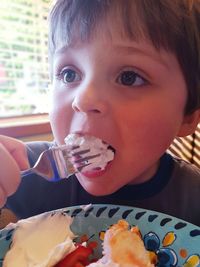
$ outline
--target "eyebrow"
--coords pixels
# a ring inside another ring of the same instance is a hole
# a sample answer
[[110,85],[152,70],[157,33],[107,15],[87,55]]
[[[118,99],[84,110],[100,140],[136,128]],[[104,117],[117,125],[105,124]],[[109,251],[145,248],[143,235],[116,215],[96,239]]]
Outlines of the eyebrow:
[[[163,65],[164,67],[168,69],[169,67],[169,66],[165,60],[160,56],[159,57],[159,52],[157,53],[152,52],[154,51],[148,51],[144,49],[141,49],[137,47],[129,46],[115,46],[116,50],[120,53],[127,54],[127,55],[134,54],[139,54],[144,55],[150,58],[158,63]],[[159,51],[158,49],[157,51]]]
[[[121,54],[128,54],[126,55],[135,54],[139,54],[144,55],[150,58],[158,63],[162,65],[166,68],[169,69],[169,66],[166,61],[161,58],[162,57],[157,55],[160,53],[154,54],[156,53],[149,51],[144,50],[146,49],[137,48],[139,47],[130,46],[126,46],[114,45],[114,48]],[[55,55],[61,55],[67,52],[68,49],[69,51],[70,46],[69,45],[65,45],[55,50]],[[72,47],[73,49],[73,46],[70,47]]]

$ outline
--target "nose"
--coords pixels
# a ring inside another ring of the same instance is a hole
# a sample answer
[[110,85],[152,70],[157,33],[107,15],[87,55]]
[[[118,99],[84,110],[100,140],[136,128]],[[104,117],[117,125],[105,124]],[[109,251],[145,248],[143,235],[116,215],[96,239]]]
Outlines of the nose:
[[90,83],[91,84],[87,84],[83,85],[76,89],[74,98],[72,103],[72,107],[74,111],[79,112],[88,113],[105,114],[108,108],[107,97],[107,96],[104,89],[94,84]]

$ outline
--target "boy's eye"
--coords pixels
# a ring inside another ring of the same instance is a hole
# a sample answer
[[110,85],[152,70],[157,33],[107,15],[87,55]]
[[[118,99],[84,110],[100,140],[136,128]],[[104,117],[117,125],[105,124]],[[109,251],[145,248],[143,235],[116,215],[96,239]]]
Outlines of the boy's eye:
[[64,83],[71,83],[76,82],[81,80],[81,78],[79,74],[74,70],[69,68],[66,68],[64,69],[60,72],[59,77],[63,82]]
[[119,76],[117,78],[117,82],[125,86],[138,86],[142,85],[147,81],[138,74],[134,71],[130,70],[130,71],[128,70],[126,71],[121,72]]

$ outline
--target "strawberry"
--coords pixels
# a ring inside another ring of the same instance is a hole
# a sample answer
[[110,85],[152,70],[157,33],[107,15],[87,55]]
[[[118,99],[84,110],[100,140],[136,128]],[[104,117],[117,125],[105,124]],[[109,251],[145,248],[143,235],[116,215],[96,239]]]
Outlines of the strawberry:
[[81,245],[78,245],[76,249],[70,253],[63,259],[58,263],[54,266],[57,267],[84,267],[88,265],[90,261],[89,260],[89,256],[92,255],[93,251],[90,247],[86,247]]

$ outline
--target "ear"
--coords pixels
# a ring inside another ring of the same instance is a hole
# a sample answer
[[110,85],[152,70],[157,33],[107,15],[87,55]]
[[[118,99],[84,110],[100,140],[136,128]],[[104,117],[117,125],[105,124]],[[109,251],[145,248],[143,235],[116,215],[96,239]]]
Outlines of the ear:
[[182,137],[189,135],[195,132],[197,126],[200,120],[200,110],[197,110],[192,113],[184,116],[182,124],[177,135],[177,136]]

